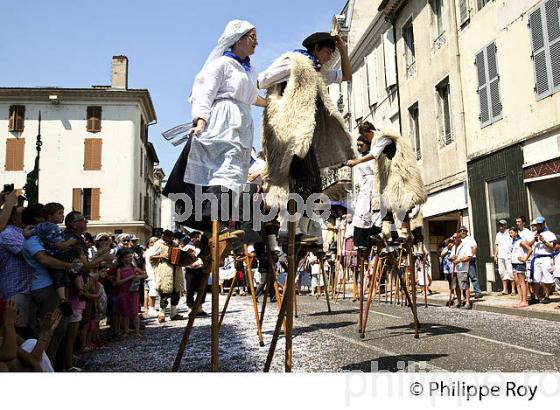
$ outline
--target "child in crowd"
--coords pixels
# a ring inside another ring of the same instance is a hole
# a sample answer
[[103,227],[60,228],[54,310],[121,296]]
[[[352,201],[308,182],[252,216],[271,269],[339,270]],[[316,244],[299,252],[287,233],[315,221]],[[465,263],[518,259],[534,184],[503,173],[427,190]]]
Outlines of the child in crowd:
[[523,245],[523,239],[519,234],[519,229],[516,227],[511,227],[509,231],[510,237],[512,238],[511,253],[511,258],[512,270],[516,284],[518,293],[520,300],[518,304],[513,307],[518,308],[525,308],[529,306],[527,302],[526,268],[526,263],[529,255],[522,245]]
[[95,349],[94,342],[98,340],[99,330],[97,318],[98,313],[101,311],[100,299],[102,290],[103,289],[99,282],[99,272],[90,272],[88,279],[84,288],[84,291],[86,295],[86,304],[83,313],[81,335],[81,345],[83,351],[90,351]]
[[[61,254],[71,249],[78,241],[74,238],[64,240],[62,231],[58,225],[64,221],[64,208],[61,204],[52,202],[45,205],[46,220],[40,223],[34,228],[33,233],[39,237],[47,253],[57,259]],[[60,309],[63,315],[70,317],[73,312],[67,300],[66,287],[70,282],[65,270],[50,270],[57,293],[60,300]],[[79,286],[76,276],[82,266],[77,260],[70,271],[74,276],[73,280],[75,287]],[[77,253],[76,257],[80,256]]]
[[139,287],[140,289],[140,280],[148,277],[141,269],[137,268],[133,265],[134,252],[128,248],[122,248],[117,253],[117,268],[114,282],[117,299],[118,310],[121,317],[121,338],[123,339],[127,337],[129,333],[130,319],[132,318],[134,323],[135,333],[137,337],[141,337],[139,325],[140,301]]

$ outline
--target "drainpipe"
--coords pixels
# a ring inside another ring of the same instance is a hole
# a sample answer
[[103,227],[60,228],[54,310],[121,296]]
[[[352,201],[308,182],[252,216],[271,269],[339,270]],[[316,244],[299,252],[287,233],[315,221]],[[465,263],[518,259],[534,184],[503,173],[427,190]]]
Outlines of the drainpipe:
[[396,21],[396,14],[390,21],[392,25],[393,34],[394,38],[395,56],[394,55],[395,61],[396,78],[397,96],[398,111],[399,119],[399,132],[402,136],[402,124],[401,105],[401,101],[400,92],[398,63],[397,52],[397,35],[395,23]]

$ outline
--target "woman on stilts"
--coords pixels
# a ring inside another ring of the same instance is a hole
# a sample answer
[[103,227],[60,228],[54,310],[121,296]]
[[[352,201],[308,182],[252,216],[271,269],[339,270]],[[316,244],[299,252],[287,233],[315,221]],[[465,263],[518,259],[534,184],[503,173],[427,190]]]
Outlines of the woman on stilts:
[[[253,54],[258,43],[256,29],[250,22],[239,20],[233,20],[228,23],[214,50],[210,54],[194,81],[191,97],[193,125],[189,132],[189,138],[171,173],[163,192],[167,197],[171,194],[186,194],[185,199],[191,201],[193,213],[181,223],[191,228],[203,231],[200,247],[201,251],[200,257],[204,263],[204,269],[210,270],[211,260],[209,243],[212,220],[220,220],[220,230],[219,241],[222,246],[243,238],[244,231],[230,229],[228,224],[232,216],[232,205],[238,203],[237,196],[247,179],[253,138],[253,123],[251,113],[251,105],[256,104],[264,106],[264,100],[257,95],[257,73],[251,65],[249,56]],[[224,246],[222,255],[226,255],[228,246]],[[197,205],[201,212],[196,213]]]

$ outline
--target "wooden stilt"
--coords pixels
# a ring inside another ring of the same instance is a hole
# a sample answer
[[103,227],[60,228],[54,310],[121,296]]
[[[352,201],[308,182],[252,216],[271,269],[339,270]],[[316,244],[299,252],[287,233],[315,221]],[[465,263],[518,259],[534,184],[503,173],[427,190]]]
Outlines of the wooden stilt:
[[415,338],[419,338],[419,323],[417,315],[417,310],[416,301],[417,297],[416,292],[416,283],[413,270],[413,257],[412,248],[410,244],[410,239],[407,246],[409,265],[408,270],[411,277],[411,289],[412,297],[409,301],[411,304],[412,311],[414,319],[415,331]]
[[[428,308],[427,297],[427,291],[428,287],[427,283],[426,266],[426,254],[425,256],[423,252],[422,259],[422,265],[424,289],[424,296],[425,308]],[[423,242],[422,244],[422,250],[424,249]]]
[[200,309],[205,291],[206,286],[207,286],[210,273],[206,268],[203,273],[199,287],[197,292],[197,296],[193,305],[193,307],[189,315],[188,321],[184,331],[174,363],[172,368],[172,372],[178,372],[180,368],[181,361],[189,339],[194,323],[196,317],[196,313]]
[[262,334],[261,323],[259,319],[258,307],[257,305],[254,288],[252,272],[251,268],[252,262],[252,258],[249,257],[248,249],[248,245],[244,243],[244,249],[246,265],[247,276],[249,283],[249,288],[250,292],[256,321],[257,329],[259,340],[259,344],[262,348],[264,345],[264,343]]
[[360,303],[359,310],[359,327],[358,331],[361,335],[363,327],[363,311],[364,305],[363,301],[364,297],[364,278],[365,274],[364,270],[365,266],[363,252],[359,256],[360,260],[359,279],[360,286],[359,287],[359,305]]
[[219,272],[220,252],[218,228],[218,221],[212,221],[212,237],[213,241],[212,246],[212,296],[211,329],[211,367],[213,372],[218,372],[219,370],[218,362],[219,346]]
[[224,306],[222,310],[219,322],[219,327],[221,328],[222,323],[230,301],[232,295],[234,291],[234,286],[235,288],[237,280],[237,276],[236,274],[232,280]]
[[288,298],[284,298],[286,299],[282,299],[274,332],[272,338],[264,368],[264,372],[269,372],[270,368],[273,358],[278,340],[279,336],[280,330],[285,319]]
[[373,269],[372,278],[369,285],[368,297],[366,307],[364,314],[364,318],[361,329],[360,338],[365,338],[365,331],[367,326],[367,322],[372,301],[375,296],[375,290],[379,269],[381,265],[379,256],[380,255],[376,254],[374,263],[373,264]]
[[260,320],[261,330],[263,324],[266,308],[267,300],[272,289],[274,285],[273,284],[276,280],[276,272],[274,266],[274,261],[271,252],[267,249],[268,268],[267,277],[267,283],[264,292],[263,297],[263,301],[261,309]]
[[393,276],[394,266],[391,266],[389,273],[390,293],[389,291],[390,297],[390,303],[392,306],[393,302]]
[[[288,298],[286,312],[286,328],[285,339],[286,343],[285,352],[285,372],[291,372],[292,368],[292,334],[294,310],[294,300],[293,302],[295,279],[295,274],[297,266],[296,255],[295,235],[296,229],[296,222],[288,221],[288,265],[287,284],[288,288],[284,295]],[[296,212],[296,201],[292,199],[288,201],[288,213],[292,218]]]
[[[325,261],[321,260],[321,265],[320,267],[321,275],[323,278],[325,289],[325,295],[327,306],[328,312],[331,313],[331,308],[329,298],[329,293],[328,282],[325,271],[324,270],[324,262]],[[319,291],[320,293],[320,288]]]

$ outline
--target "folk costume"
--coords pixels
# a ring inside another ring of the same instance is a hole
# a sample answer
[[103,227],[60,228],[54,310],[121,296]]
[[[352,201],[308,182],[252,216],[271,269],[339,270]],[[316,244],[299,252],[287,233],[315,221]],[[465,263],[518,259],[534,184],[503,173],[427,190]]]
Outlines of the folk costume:
[[[347,131],[343,120],[328,94],[327,85],[342,82],[342,72],[338,70],[324,70],[313,55],[303,49],[281,55],[272,65],[259,75],[258,88],[266,89],[267,105],[262,116],[262,146],[265,154],[266,164],[263,174],[263,187],[266,193],[266,204],[279,209],[285,209],[289,193],[298,193],[305,201],[312,193],[320,193],[322,189],[320,170],[344,163],[355,156],[352,146],[351,137]],[[303,44],[309,46],[308,38]]]
[[[255,103],[257,96],[257,73],[251,65],[248,57],[242,60],[230,50],[237,41],[255,27],[247,21],[234,20],[228,23],[216,47],[208,57],[203,67],[194,80],[191,97],[193,124],[200,118],[206,120],[206,128],[201,135],[190,137],[173,169],[163,192],[166,196],[172,193],[185,193],[195,204],[195,193],[214,194],[222,208],[221,197],[223,192],[227,192],[229,199],[229,211],[236,200],[231,198],[233,194],[239,192],[248,175],[253,137],[253,123],[251,113],[251,105]],[[194,213],[184,224],[192,228],[206,231],[210,231],[210,203],[206,200],[202,205],[202,218],[195,218]],[[221,213],[220,219],[227,219]]]

